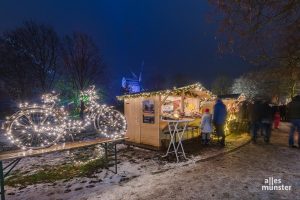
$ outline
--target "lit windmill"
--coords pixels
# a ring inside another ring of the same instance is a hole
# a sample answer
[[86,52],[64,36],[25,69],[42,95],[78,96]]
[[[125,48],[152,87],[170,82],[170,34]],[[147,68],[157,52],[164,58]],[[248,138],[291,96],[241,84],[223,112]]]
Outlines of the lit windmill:
[[133,78],[127,78],[123,77],[122,80],[122,87],[125,92],[125,93],[130,94],[137,93],[143,91],[143,89],[141,85],[142,79],[142,73],[144,65],[144,60],[141,65],[141,70],[138,77],[134,72],[131,71],[132,77]]

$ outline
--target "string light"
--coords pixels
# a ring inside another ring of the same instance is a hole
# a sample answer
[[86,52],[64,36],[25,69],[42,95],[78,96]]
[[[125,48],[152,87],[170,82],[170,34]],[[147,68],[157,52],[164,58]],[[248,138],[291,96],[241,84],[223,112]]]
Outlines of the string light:
[[[173,88],[172,90],[165,90],[150,92],[145,92],[134,94],[128,94],[121,96],[117,96],[117,99],[121,101],[122,100],[133,98],[147,97],[156,96],[176,95],[179,96],[183,93],[192,95],[191,91],[194,90],[198,90],[206,93],[208,97],[203,97],[199,99],[200,101],[200,107],[201,107],[207,102],[215,100],[218,97],[212,93],[205,88],[199,83],[194,84],[178,88],[174,87]],[[240,105],[244,100],[245,102],[245,96],[246,95],[242,94],[238,97],[238,99],[234,101],[231,105],[228,105],[227,110],[228,110],[228,114],[225,125],[225,132],[228,133],[229,131],[229,124],[235,120],[237,119],[237,114],[239,111]],[[172,115],[170,115],[170,117],[175,117]],[[168,114],[164,114],[165,117]]]
[[31,148],[31,149],[47,147],[56,143],[68,133],[74,134],[75,133],[79,133],[87,127],[93,125],[95,130],[99,133],[108,138],[115,139],[121,137],[125,134],[127,126],[126,119],[120,112],[115,110],[111,106],[97,104],[99,98],[93,85],[87,90],[80,92],[80,100],[86,102],[85,107],[86,107],[85,112],[86,114],[82,120],[74,120],[69,118],[69,113],[62,107],[56,106],[56,102],[59,101],[58,95],[54,92],[42,95],[42,100],[44,104],[40,105],[25,103],[19,105],[20,109],[21,110],[11,116],[6,118],[5,127],[7,138],[14,144],[23,149]]
[[233,103],[228,105],[227,107],[228,115],[226,120],[225,127],[224,126],[225,133],[229,134],[230,133],[230,129],[229,127],[231,123],[237,120],[237,115],[239,112],[241,105],[246,99],[245,95],[244,94],[240,94],[242,95],[239,95],[238,99],[234,100],[234,102]]
[[[162,95],[180,95],[183,93],[185,93],[195,89],[199,90],[206,93],[207,95],[213,99],[216,97],[216,96],[206,89],[199,83],[196,83],[194,84],[182,87],[177,88],[175,87],[171,90],[165,90],[150,92],[145,92],[134,94],[128,94],[121,96],[117,96],[117,99],[121,101],[122,100],[132,98],[146,97]],[[207,98],[206,100],[208,100]]]

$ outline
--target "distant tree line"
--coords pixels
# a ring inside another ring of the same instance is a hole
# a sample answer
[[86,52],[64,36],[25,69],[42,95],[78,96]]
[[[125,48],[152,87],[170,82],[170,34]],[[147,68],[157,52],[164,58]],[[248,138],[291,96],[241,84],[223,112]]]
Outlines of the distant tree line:
[[90,36],[84,33],[77,32],[66,36],[60,37],[54,29],[48,25],[31,21],[27,21],[21,26],[9,31],[5,32],[0,35],[0,78],[4,84],[5,88],[10,96],[15,100],[22,101],[30,99],[45,92],[48,92],[58,87],[67,87],[76,91],[84,90],[88,85],[97,83],[104,78],[105,65],[100,52],[95,43]]
[[270,68],[264,68],[260,70],[254,71],[247,73],[235,80],[232,86],[232,93],[244,93],[247,97],[252,99],[255,98],[264,98],[271,99],[277,103],[283,102],[288,99],[290,99],[296,95],[300,92],[299,87],[300,81],[299,76],[300,78],[300,68],[298,67],[293,68],[283,67],[274,67]]
[[233,80],[226,76],[222,75],[216,78],[213,82],[211,88],[212,92],[217,95],[234,94],[239,94],[243,93],[248,99],[266,99],[271,100],[275,103],[283,103],[287,100],[290,99],[296,95],[300,94],[300,67],[288,67],[283,66],[279,67],[260,68],[249,72]]

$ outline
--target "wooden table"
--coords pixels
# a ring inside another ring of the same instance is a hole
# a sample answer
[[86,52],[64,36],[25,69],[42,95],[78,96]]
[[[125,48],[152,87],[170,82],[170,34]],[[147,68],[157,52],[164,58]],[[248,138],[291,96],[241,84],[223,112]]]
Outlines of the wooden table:
[[[99,139],[92,140],[80,141],[64,143],[58,144],[45,148],[34,150],[25,150],[6,151],[0,152],[0,182],[1,186],[0,188],[1,200],[5,200],[4,179],[13,169],[20,161],[23,158],[28,157],[32,157],[36,156],[50,153],[63,151],[75,149],[92,146],[100,144],[104,146],[105,150],[105,159],[108,160],[108,156],[114,156],[114,163],[115,169],[114,173],[117,173],[117,155],[116,144],[123,142],[126,138],[113,139],[101,138],[97,138]],[[3,160],[13,160],[7,166],[3,167]],[[112,154],[108,153],[112,152]],[[3,171],[8,170],[5,172]]]

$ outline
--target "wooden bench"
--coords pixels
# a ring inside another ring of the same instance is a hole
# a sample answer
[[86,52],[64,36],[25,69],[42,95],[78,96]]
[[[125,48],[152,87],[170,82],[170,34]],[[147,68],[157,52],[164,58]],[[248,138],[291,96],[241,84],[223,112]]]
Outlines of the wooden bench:
[[[22,158],[28,157],[32,157],[45,154],[64,151],[97,145],[99,144],[103,146],[105,150],[105,158],[107,162],[109,157],[113,157],[115,170],[114,173],[117,173],[117,152],[116,145],[124,141],[127,138],[111,139],[103,138],[99,138],[94,140],[80,141],[64,143],[58,144],[45,148],[34,150],[26,150],[4,151],[0,153],[0,182],[1,186],[0,188],[1,200],[5,200],[4,180],[18,163],[19,163]],[[8,165],[4,167],[2,163],[6,160],[12,160]],[[105,163],[108,164],[108,162]]]

